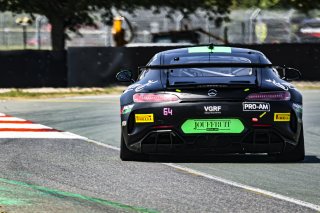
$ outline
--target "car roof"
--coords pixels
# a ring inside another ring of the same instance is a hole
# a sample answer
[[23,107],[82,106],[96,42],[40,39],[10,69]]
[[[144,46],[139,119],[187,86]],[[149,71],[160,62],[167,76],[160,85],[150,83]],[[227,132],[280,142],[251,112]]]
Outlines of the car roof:
[[241,48],[224,46],[203,45],[201,46],[194,46],[183,48],[173,49],[160,52],[156,55],[162,55],[163,58],[168,58],[186,56],[193,56],[206,55],[209,53],[213,53],[216,55],[238,56],[242,56],[248,58],[254,63],[268,63],[269,61],[264,55],[264,54],[259,51],[254,50],[245,48]]
[[[193,53],[196,53],[197,49],[199,50],[198,53],[208,53],[212,51],[209,49],[209,45],[204,45],[202,46],[195,46],[183,48],[173,49],[160,52],[158,53],[165,54],[172,54],[174,53],[179,54],[183,54],[190,53],[190,49],[194,49]],[[244,48],[231,47],[225,46],[213,46],[213,53],[215,49],[218,49],[216,53],[251,53],[249,54],[255,53],[262,54],[260,51]],[[231,52],[227,52],[230,48]],[[206,49],[208,50],[205,50]]]

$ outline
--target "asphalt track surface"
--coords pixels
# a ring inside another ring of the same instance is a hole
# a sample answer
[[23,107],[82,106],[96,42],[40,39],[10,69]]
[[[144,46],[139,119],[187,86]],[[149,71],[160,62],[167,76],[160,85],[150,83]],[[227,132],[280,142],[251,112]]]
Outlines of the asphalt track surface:
[[[320,100],[319,91],[304,91],[304,127],[307,159],[300,163],[275,163],[270,160],[260,156],[234,157],[214,158],[203,162],[198,159],[170,159],[164,158],[156,159],[152,162],[120,162],[118,151],[83,139],[0,139],[0,186],[4,188],[3,184],[9,184],[13,191],[21,189],[21,185],[36,192],[34,200],[29,201],[29,205],[4,205],[4,207],[33,212],[40,211],[44,205],[47,211],[58,212],[68,210],[69,212],[142,211],[179,212],[311,212],[315,210],[261,193],[221,182],[209,177],[217,177],[265,190],[320,206]],[[28,101],[4,101],[0,103],[0,112],[27,119],[58,129],[71,132],[114,147],[119,147],[120,130],[118,97],[112,96],[101,96],[97,97],[89,97]],[[170,162],[175,168],[162,162]]]

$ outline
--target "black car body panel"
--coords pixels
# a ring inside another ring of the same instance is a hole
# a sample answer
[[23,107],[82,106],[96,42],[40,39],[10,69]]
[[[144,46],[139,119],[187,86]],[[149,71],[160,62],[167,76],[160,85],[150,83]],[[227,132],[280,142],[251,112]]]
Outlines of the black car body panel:
[[[128,87],[121,96],[121,120],[122,136],[127,147],[131,152],[153,154],[164,154],[187,153],[191,154],[240,153],[281,153],[291,151],[298,143],[302,127],[302,97],[299,91],[291,84],[281,79],[276,70],[271,67],[253,67],[250,72],[255,73],[249,76],[237,76],[227,77],[229,75],[212,77],[179,77],[180,72],[175,76],[167,77],[176,71],[172,69],[153,69],[143,68],[138,81]],[[269,60],[260,52],[248,49],[234,48],[228,48],[215,52],[204,52],[201,46],[198,52],[192,52],[187,48],[166,51],[156,54],[146,66],[178,64],[187,64],[186,61],[175,63],[184,58],[192,60],[193,57],[202,59],[208,57],[209,61],[214,58],[223,59],[230,57],[236,57],[248,59],[253,64],[271,64]],[[133,98],[134,94],[155,94],[155,99],[159,94],[177,98],[167,102],[134,102]],[[288,96],[281,100],[256,100],[248,97],[256,97],[255,94],[270,96],[281,94]],[[190,75],[189,70],[182,74]],[[213,71],[207,71],[211,75]]]

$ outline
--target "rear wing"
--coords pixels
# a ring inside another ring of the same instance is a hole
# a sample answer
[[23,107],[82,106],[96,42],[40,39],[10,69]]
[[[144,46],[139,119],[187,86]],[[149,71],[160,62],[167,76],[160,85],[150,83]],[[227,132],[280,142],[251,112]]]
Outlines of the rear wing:
[[[198,83],[191,81],[187,81],[179,82],[171,84],[169,82],[169,76],[166,72],[165,88],[193,88],[216,87],[255,87],[257,83],[256,81],[256,77],[252,78],[244,77],[240,77],[236,80],[228,80],[222,76],[222,78],[216,77],[217,83]],[[191,63],[187,64],[177,64],[159,65],[140,66],[139,69],[165,69],[186,68],[197,68],[220,67],[227,67],[254,68],[258,68],[273,67],[273,64],[248,63]]]
[[137,68],[140,69],[161,69],[180,68],[193,68],[198,67],[196,68],[215,67],[240,67],[257,68],[272,67],[273,65],[274,64],[269,64],[251,63],[190,63],[186,64],[173,64],[161,65],[157,65],[141,66]]

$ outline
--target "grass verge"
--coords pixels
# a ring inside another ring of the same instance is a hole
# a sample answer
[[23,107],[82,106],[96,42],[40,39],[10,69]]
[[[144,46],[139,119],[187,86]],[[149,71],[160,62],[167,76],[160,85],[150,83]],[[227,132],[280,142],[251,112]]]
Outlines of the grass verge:
[[[0,89],[0,99],[4,100],[13,99],[35,99],[56,98],[87,95],[95,95],[116,94],[120,94],[127,88],[124,86],[113,86],[109,87],[101,88],[96,87],[90,88],[42,88],[20,89],[12,88],[4,89]],[[315,89],[320,90],[320,82],[310,82],[304,81],[302,82],[292,82],[292,84],[300,90],[306,90]]]
[[43,88],[21,89],[17,89],[13,88],[7,89],[0,89],[0,99],[32,99],[53,98],[68,97],[72,96],[93,95],[116,94],[121,94],[125,88],[126,87],[120,86],[111,86],[113,87],[99,88]]

